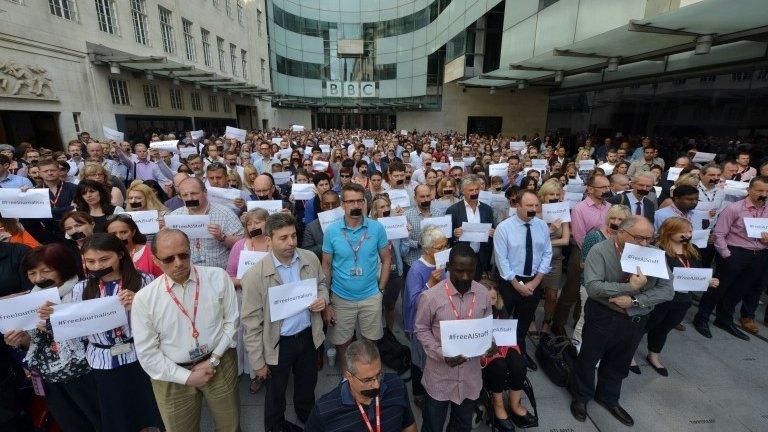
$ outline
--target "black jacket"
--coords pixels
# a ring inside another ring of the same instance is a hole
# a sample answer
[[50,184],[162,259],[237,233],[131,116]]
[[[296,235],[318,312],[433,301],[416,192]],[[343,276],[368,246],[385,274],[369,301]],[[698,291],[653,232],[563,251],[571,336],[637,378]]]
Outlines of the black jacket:
[[[460,228],[463,222],[467,222],[467,215],[465,206],[465,202],[463,199],[451,205],[446,211],[446,214],[451,216],[453,228]],[[491,237],[488,242],[480,244],[480,248],[478,254],[479,263],[481,271],[487,271],[491,269],[493,245]],[[480,217],[480,223],[490,223],[494,229],[496,225],[494,221],[493,212],[492,208],[488,205],[482,202],[478,202]],[[458,243],[458,238],[454,237],[450,239],[451,245]]]

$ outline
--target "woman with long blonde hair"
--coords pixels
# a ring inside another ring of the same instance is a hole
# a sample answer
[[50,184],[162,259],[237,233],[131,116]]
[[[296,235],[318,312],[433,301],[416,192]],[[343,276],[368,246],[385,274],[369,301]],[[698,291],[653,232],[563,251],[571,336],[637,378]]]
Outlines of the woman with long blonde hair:
[[134,211],[157,210],[162,217],[167,211],[167,209],[159,199],[154,189],[144,183],[140,180],[134,180],[129,187],[127,191],[126,206],[126,211]]

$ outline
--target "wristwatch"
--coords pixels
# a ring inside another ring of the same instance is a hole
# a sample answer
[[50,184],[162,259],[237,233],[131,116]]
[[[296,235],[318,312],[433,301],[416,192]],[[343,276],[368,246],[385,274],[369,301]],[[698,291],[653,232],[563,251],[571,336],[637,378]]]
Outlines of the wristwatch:
[[640,304],[638,300],[633,296],[631,296],[632,302],[632,306],[635,307],[640,307]]
[[220,362],[220,358],[212,356],[211,356],[209,360],[209,362],[211,365],[211,366],[215,368],[219,366]]

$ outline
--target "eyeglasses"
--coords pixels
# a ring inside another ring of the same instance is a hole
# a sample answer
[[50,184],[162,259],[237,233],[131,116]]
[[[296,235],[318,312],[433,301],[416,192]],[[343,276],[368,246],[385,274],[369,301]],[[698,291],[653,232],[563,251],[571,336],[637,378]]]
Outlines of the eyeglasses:
[[649,243],[653,240],[653,236],[648,237],[644,236],[638,236],[624,229],[621,230],[623,231],[629,235],[635,240],[639,242],[642,242]]
[[157,257],[161,262],[165,264],[169,264],[173,263],[176,259],[177,258],[181,261],[185,261],[189,260],[190,256],[190,253],[180,253],[178,254],[173,255],[163,258]]
[[380,371],[379,373],[371,377],[361,379],[354,374],[350,372],[351,375],[363,384],[368,385],[372,384],[376,382],[381,382],[382,377],[383,375],[383,371]]

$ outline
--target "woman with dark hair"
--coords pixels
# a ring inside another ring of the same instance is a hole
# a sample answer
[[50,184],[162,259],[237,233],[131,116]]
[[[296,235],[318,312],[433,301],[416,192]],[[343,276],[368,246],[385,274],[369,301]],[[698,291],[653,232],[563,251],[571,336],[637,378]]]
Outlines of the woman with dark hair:
[[[24,360],[28,368],[40,376],[45,390],[46,402],[55,420],[64,431],[101,431],[101,422],[94,375],[86,359],[85,345],[82,340],[77,339],[55,342],[50,327],[42,323],[38,329],[27,331],[10,331],[5,333],[4,339],[7,344],[14,347],[28,347]],[[35,248],[25,255],[21,264],[21,272],[34,286],[30,292],[56,287],[62,304],[71,302],[73,288],[82,275],[75,256],[64,244],[52,243]]]
[[94,232],[104,232],[104,227],[107,217],[115,213],[120,213],[125,212],[123,208],[111,204],[111,197],[106,187],[102,184],[92,180],[83,180],[78,185],[73,201],[78,211],[82,211],[87,213],[93,218],[95,223]]
[[[163,429],[163,425],[155,400],[149,378],[138,363],[130,323],[117,328],[87,336],[86,358],[94,374],[102,423],[112,431],[133,432],[152,427]],[[151,276],[137,271],[123,242],[113,235],[102,233],[97,233],[85,241],[81,249],[88,279],[77,283],[72,290],[72,301],[75,302],[117,295],[129,315],[134,294],[153,280]],[[54,311],[49,304],[39,310],[40,318],[47,320]]]
[[108,217],[105,227],[106,232],[115,236],[123,242],[130,253],[130,255],[137,270],[157,277],[163,274],[162,269],[155,264],[153,255],[150,248],[147,244],[147,237],[139,231],[139,229],[134,220],[127,214],[119,214]]
[[537,191],[538,187],[538,182],[536,178],[527,176],[521,180],[520,189],[523,190],[529,190],[535,192]]
[[76,249],[79,253],[79,249],[83,244],[85,240],[93,235],[95,228],[95,221],[87,212],[79,211],[72,211],[63,215],[60,224],[61,231],[64,232],[67,238],[75,243]]

